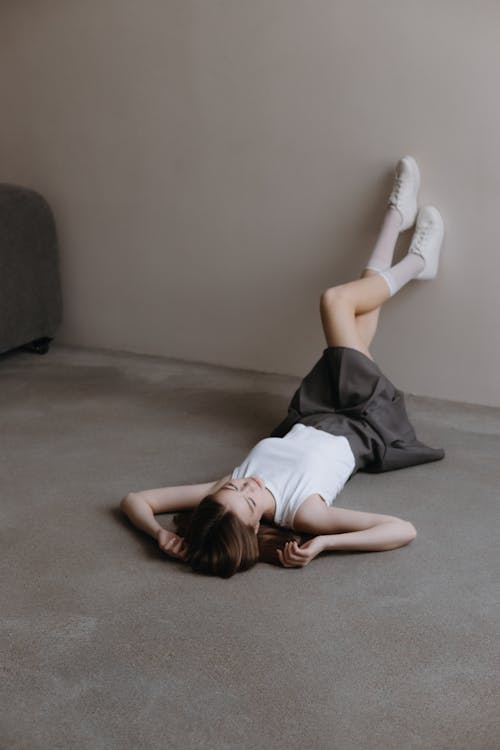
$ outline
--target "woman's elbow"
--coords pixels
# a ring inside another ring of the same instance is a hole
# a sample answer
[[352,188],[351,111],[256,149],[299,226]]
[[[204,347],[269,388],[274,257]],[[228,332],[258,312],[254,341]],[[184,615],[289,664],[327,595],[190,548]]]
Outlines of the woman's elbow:
[[385,550],[390,550],[402,547],[407,545],[416,537],[417,533],[415,527],[409,522],[401,521],[398,523],[393,525],[391,537],[386,539],[382,548]]
[[408,543],[415,539],[417,535],[417,531],[415,527],[411,522],[405,521],[405,526],[407,530],[407,541],[404,543]]
[[123,497],[120,502],[119,507],[121,511],[126,513],[127,509],[129,506],[134,497],[134,493],[130,492],[130,493]]
[[412,534],[412,538],[415,538],[417,535],[417,531],[414,525],[410,522],[406,522],[410,529]]

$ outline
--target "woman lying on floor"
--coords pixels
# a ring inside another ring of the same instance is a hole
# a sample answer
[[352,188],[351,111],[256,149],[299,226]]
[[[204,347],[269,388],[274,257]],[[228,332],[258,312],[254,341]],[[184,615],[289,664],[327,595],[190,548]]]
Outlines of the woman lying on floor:
[[[138,528],[152,535],[166,554],[190,563],[192,570],[225,578],[250,568],[261,560],[289,567],[303,567],[325,550],[382,551],[404,546],[417,536],[413,523],[394,516],[351,510],[332,506],[334,499],[358,470],[377,473],[442,459],[445,454],[443,448],[432,448],[419,441],[407,415],[403,395],[381,371],[368,350],[376,330],[381,305],[412,279],[431,279],[436,277],[444,227],[438,210],[430,205],[418,210],[417,199],[420,181],[418,166],[411,156],[398,161],[395,180],[378,240],[360,279],[326,289],[320,297],[321,320],[328,346],[292,397],[286,418],[267,437],[256,444],[239,466],[221,479],[202,484],[167,487],[130,493],[122,500],[120,508]],[[415,224],[416,228],[407,255],[391,268],[395,245],[399,232]],[[179,512],[174,518],[178,534],[166,530],[156,522],[153,514]],[[278,527],[261,525],[261,520]]]

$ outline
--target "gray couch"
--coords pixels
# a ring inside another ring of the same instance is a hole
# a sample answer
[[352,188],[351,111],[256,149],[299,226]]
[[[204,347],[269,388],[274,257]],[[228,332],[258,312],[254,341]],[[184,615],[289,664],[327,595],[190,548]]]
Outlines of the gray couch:
[[53,214],[46,200],[38,193],[30,189],[0,182],[0,353],[21,347],[39,353],[45,353],[62,320],[62,303],[57,236]]

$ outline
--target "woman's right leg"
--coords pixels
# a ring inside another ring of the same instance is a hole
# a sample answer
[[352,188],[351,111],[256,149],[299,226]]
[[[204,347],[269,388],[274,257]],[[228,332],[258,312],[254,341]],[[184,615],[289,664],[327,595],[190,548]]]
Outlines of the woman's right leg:
[[[405,157],[398,162],[395,184],[388,203],[383,225],[376,244],[361,278],[355,281],[328,288],[321,294],[320,309],[322,322],[328,346],[344,346],[357,349],[373,360],[369,347],[376,330],[381,305],[413,278],[431,279],[436,276],[440,251],[444,233],[444,224],[439,212],[434,206],[426,206],[417,212],[417,197],[420,179],[418,167],[413,157]],[[413,225],[416,216],[416,227],[408,253],[398,264],[391,266],[394,248],[400,231]]]
[[[443,223],[441,215],[435,207],[427,206],[419,212],[416,230],[407,255],[398,263],[391,267],[392,257],[401,222],[397,216],[399,211],[391,205],[386,213],[383,228],[376,246],[377,252],[373,251],[362,277],[355,281],[329,288],[321,296],[320,310],[324,330],[328,345],[352,347],[358,349],[373,360],[368,348],[376,329],[380,306],[413,278],[434,278],[436,271],[443,235]],[[426,258],[429,263],[429,269],[425,276]]]
[[[369,348],[377,330],[381,306],[379,306],[373,310],[365,313],[356,314],[356,323],[359,335],[367,348]],[[377,271],[365,267],[360,278],[376,275]]]
[[[396,207],[389,205],[385,213],[381,227],[374,245],[361,277],[372,276],[381,271],[391,267],[396,243],[401,230],[402,216]],[[356,314],[356,322],[360,336],[367,348],[369,348],[377,329],[381,306],[365,313]]]

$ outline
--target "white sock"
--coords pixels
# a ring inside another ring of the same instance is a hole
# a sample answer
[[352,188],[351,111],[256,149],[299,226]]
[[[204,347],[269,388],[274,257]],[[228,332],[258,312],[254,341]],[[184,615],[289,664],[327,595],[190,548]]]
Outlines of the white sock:
[[401,261],[390,268],[380,271],[379,274],[386,280],[392,296],[398,292],[405,284],[417,276],[424,267],[425,263],[424,258],[413,252],[409,252]]
[[377,271],[384,270],[391,267],[395,247],[398,236],[400,232],[400,227],[402,223],[402,217],[399,211],[394,206],[390,206],[385,213],[383,222],[375,245],[365,267]]

